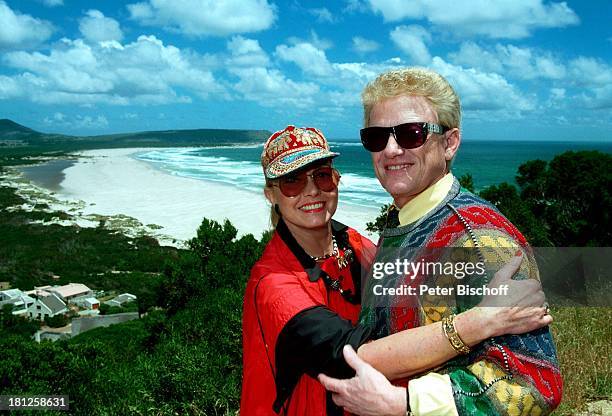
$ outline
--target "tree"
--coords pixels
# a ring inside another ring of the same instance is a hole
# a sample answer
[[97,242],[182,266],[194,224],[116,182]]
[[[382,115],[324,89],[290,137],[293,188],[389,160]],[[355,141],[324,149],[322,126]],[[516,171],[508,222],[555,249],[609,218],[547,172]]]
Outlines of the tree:
[[519,167],[516,179],[521,189],[521,199],[525,202],[536,217],[548,230],[551,242],[557,246],[586,246],[590,245],[609,246],[612,241],[612,233],[609,214],[612,207],[612,197],[610,193],[612,186],[612,156],[598,151],[568,151],[556,156],[548,163],[541,160],[528,161]]
[[543,225],[535,216],[531,210],[529,205],[521,199],[515,186],[504,182],[500,184],[487,187],[480,192],[479,196],[492,203],[520,230],[532,246],[549,246],[551,245],[546,228]]
[[54,328],[58,328],[66,326],[68,324],[69,320],[65,315],[55,315],[57,316],[49,317],[45,317],[44,321],[47,326]]
[[475,189],[473,179],[473,177],[471,173],[466,173],[458,178],[458,180],[461,186],[469,191],[473,193],[475,193]]
[[386,225],[387,213],[391,205],[392,204],[385,204],[381,206],[379,216],[372,222],[366,223],[366,230],[371,233],[382,233]]

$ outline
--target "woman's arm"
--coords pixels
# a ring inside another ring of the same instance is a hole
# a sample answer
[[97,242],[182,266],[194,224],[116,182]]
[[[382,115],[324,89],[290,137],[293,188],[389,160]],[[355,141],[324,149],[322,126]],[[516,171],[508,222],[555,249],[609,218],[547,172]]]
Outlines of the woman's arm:
[[[523,256],[516,256],[496,273],[489,286],[494,287],[509,285],[508,295],[502,299],[498,296],[487,297],[476,307],[457,315],[455,319],[455,327],[463,342],[471,347],[491,337],[506,334],[524,333],[550,324],[552,319],[543,306],[544,296],[539,282],[532,280],[512,280],[511,277],[518,271]],[[438,366],[457,356],[457,352],[453,348],[443,332],[441,321],[424,326],[402,331],[362,345],[357,350],[359,357],[381,372],[390,380],[407,377]]]

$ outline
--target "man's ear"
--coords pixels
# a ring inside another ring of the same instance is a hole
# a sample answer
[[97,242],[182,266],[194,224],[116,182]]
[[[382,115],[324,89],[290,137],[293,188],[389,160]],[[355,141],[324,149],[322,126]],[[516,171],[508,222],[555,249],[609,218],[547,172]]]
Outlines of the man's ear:
[[446,161],[451,161],[455,156],[457,152],[461,142],[461,134],[459,128],[453,128],[446,133],[446,144],[445,157]]

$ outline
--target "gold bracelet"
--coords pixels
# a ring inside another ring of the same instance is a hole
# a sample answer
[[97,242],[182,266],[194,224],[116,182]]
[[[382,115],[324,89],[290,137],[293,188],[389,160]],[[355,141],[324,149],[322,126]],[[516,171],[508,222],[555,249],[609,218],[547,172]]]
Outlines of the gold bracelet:
[[446,336],[454,350],[460,354],[467,354],[470,352],[470,348],[466,345],[460,337],[457,332],[454,324],[455,314],[449,316],[442,319],[442,327],[444,335]]

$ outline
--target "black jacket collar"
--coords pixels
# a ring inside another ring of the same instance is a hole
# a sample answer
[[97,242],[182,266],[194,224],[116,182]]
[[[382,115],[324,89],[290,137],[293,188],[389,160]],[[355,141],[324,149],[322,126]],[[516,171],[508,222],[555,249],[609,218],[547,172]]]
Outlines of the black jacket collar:
[[[282,218],[280,218],[276,227],[276,231],[287,246],[296,257],[308,275],[310,281],[314,282],[320,278],[321,270],[319,266],[304,250],[297,242],[285,223]],[[340,247],[344,248],[349,246],[347,229],[349,228],[345,225],[332,219],[331,221],[332,233],[336,239],[337,243]]]

